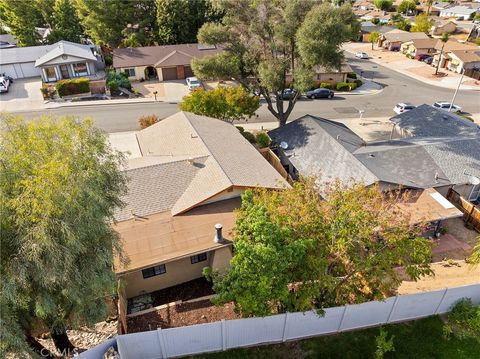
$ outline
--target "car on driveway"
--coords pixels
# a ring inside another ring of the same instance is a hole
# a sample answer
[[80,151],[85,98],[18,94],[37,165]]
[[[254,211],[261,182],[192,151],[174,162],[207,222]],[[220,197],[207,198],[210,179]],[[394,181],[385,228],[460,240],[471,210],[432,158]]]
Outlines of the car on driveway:
[[8,93],[11,82],[9,77],[7,76],[1,76],[0,79],[0,93]]
[[416,108],[416,106],[410,103],[406,102],[407,103],[398,103],[393,109],[393,110],[396,114],[400,114]]
[[310,91],[309,90],[306,94],[306,97],[310,99],[315,98],[313,99],[323,98],[327,98],[332,99],[334,96],[334,92],[331,90],[324,88],[317,88],[317,89]]
[[293,89],[288,88],[283,90],[281,96],[282,100],[288,100],[292,99],[296,95],[297,91]]
[[[462,108],[460,106],[453,104],[452,106],[451,103],[446,101],[438,101],[433,104],[433,107],[449,112],[462,112]],[[451,106],[451,110],[450,108]]]
[[202,86],[201,82],[195,77],[189,77],[185,79],[189,90],[194,90],[192,89],[198,88]]
[[431,65],[433,61],[433,57],[429,56],[427,57],[425,57],[422,61],[425,63],[430,65],[430,63]]
[[355,55],[357,58],[362,59],[369,59],[369,55],[367,53],[363,52],[356,52]]

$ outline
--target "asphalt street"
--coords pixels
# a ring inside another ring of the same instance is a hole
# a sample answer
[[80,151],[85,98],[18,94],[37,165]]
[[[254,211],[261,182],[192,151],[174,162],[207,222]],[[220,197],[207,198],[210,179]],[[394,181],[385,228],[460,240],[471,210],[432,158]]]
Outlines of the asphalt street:
[[[303,99],[297,103],[291,115],[290,120],[308,114],[333,119],[350,119],[358,118],[360,110],[364,111],[363,118],[384,117],[389,117],[393,115],[393,106],[399,102],[411,102],[417,105],[425,103],[431,104],[437,101],[451,101],[455,90],[441,88],[427,84],[367,60],[356,59],[353,55],[346,53],[347,58],[354,71],[366,78],[381,84],[384,88],[380,93],[368,95],[339,95],[330,100],[326,99],[313,100]],[[59,116],[68,115],[76,116],[81,118],[90,117],[95,121],[96,126],[108,132],[130,131],[138,129],[138,118],[144,115],[155,114],[160,118],[166,117],[178,111],[178,104],[158,102],[153,103],[107,104],[64,107],[56,109],[15,113],[31,118],[47,114]],[[480,113],[480,92],[466,91],[459,91],[455,103],[462,106],[463,110],[470,113]],[[258,116],[249,120],[249,122],[269,122],[275,120],[263,103],[261,107],[257,112]]]

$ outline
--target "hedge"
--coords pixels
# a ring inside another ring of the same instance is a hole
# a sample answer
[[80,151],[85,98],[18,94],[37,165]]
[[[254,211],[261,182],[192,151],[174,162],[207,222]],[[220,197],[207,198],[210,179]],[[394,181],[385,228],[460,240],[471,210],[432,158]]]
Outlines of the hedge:
[[347,73],[347,78],[356,79],[357,79],[357,74],[353,72],[349,72],[351,73]]
[[320,88],[324,88],[331,89],[332,87],[333,86],[329,83],[323,83],[323,81],[320,85]]
[[357,88],[363,85],[363,82],[360,80],[358,79],[353,82],[357,84]]
[[338,84],[337,82],[336,89],[338,91],[349,91],[350,89],[349,84],[345,82],[339,82]]
[[261,148],[265,148],[269,146],[271,142],[270,138],[266,133],[262,132],[260,133],[258,133],[255,138],[256,140],[256,141],[260,147]]
[[62,80],[58,81],[56,85],[56,89],[60,97],[90,92],[90,80],[86,78],[80,78],[76,79],[70,79]]

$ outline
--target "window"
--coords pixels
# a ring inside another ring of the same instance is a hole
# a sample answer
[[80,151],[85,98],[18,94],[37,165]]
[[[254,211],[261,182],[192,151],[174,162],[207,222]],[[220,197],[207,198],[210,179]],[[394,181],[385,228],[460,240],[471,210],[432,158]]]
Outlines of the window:
[[166,273],[166,269],[165,264],[160,264],[162,265],[159,265],[142,270],[142,274],[144,279],[159,275]]
[[194,264],[199,262],[206,261],[207,259],[207,253],[203,253],[189,257],[191,258],[191,264]]
[[53,67],[46,67],[45,70],[46,76],[49,81],[51,80],[55,81],[56,79],[56,75],[55,68]]
[[469,200],[473,202],[478,201],[476,200],[480,198],[480,184],[478,184],[473,186],[471,192],[469,196]]
[[74,76],[76,76],[76,77],[88,75],[88,72],[86,63],[75,63],[74,65],[73,63],[73,68]]
[[134,77],[136,75],[135,72],[135,68],[127,68],[129,69],[125,69],[124,71],[128,76],[129,77]]

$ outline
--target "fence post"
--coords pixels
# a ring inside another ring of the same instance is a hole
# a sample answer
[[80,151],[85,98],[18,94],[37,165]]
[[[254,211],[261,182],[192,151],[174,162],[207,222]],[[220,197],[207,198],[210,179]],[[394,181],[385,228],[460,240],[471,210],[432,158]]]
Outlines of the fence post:
[[392,308],[387,319],[387,320],[385,324],[388,324],[389,323],[394,310],[398,301],[399,296],[397,295],[396,294],[395,300],[392,306]]
[[341,326],[342,326],[345,315],[347,308],[346,304],[344,307],[344,310],[341,317],[339,325],[337,331],[337,333],[340,332]]
[[166,349],[165,342],[163,335],[162,329],[160,328],[158,328],[157,333],[159,340],[162,356],[163,359],[164,359],[168,358]]
[[282,342],[285,342],[286,340],[287,331],[288,321],[288,317],[289,313],[287,311],[285,314],[284,325],[282,337]]
[[222,350],[225,351],[226,349],[226,328],[225,319],[222,319],[221,322],[221,326],[222,344]]
[[434,314],[437,314],[440,307],[443,302],[445,297],[447,293],[449,288],[446,288],[440,301],[438,305],[435,310]]

